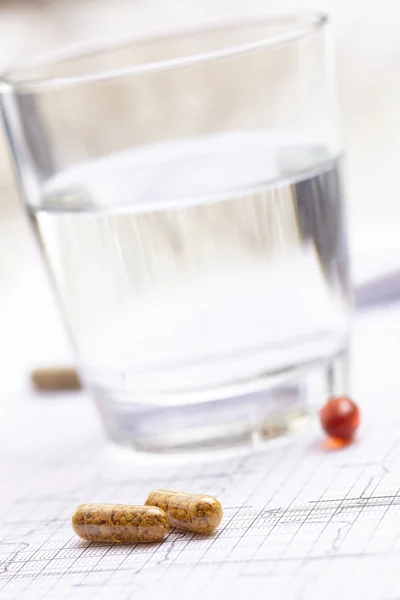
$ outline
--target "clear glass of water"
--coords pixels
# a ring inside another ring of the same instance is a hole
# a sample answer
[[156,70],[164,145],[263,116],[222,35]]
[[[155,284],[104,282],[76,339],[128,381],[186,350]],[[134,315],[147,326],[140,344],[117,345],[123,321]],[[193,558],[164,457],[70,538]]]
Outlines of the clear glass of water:
[[20,66],[1,78],[2,111],[21,194],[44,254],[76,352],[80,373],[95,400],[110,438],[142,450],[160,451],[223,446],[272,438],[294,430],[332,393],[346,392],[348,326],[351,307],[345,222],[343,212],[342,149],[340,141],[327,20],[323,15],[306,14],[227,24],[102,47],[80,47]]

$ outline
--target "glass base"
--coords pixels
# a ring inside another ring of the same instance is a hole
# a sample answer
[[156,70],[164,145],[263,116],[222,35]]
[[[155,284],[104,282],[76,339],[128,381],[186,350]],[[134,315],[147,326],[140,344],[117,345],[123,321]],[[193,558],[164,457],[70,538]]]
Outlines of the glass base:
[[[224,448],[240,445],[252,445],[286,435],[304,426],[310,416],[333,394],[348,393],[348,368],[347,351],[342,351],[334,357],[317,363],[293,367],[260,377],[255,381],[231,385],[215,391],[215,400],[199,401],[201,392],[187,394],[146,396],[136,391],[125,391],[95,387],[93,391],[95,400],[110,438],[118,443],[132,447],[139,451],[159,452],[208,450],[212,448]],[[203,397],[209,397],[211,390],[207,390]]]

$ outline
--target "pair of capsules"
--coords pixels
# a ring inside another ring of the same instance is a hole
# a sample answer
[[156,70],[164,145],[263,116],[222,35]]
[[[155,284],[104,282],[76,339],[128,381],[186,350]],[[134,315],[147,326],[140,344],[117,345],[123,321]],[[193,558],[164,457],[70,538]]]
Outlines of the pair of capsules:
[[133,543],[150,543],[161,542],[165,537],[170,526],[181,530],[209,534],[217,528],[221,521],[223,514],[222,507],[219,501],[212,496],[161,490],[157,490],[150,493],[144,506],[104,504],[83,504],[78,507],[72,517],[72,524],[75,531],[78,536],[88,541],[102,542]]

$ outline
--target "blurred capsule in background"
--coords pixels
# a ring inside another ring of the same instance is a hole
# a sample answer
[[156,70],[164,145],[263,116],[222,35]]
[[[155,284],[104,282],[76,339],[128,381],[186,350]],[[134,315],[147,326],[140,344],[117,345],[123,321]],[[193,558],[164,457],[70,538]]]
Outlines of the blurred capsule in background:
[[80,390],[82,386],[77,371],[72,367],[49,367],[36,369],[31,372],[31,381],[35,389],[38,391],[54,392],[59,391],[69,391]]

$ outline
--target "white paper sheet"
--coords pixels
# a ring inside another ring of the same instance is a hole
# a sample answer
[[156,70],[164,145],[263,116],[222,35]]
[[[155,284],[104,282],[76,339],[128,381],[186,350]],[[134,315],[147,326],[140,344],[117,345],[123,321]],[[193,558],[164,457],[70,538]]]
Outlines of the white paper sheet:
[[[364,314],[356,322],[353,358],[354,394],[363,410],[363,425],[356,443],[337,452],[329,451],[323,445],[324,438],[317,424],[286,444],[271,446],[252,453],[173,457],[146,457],[106,444],[93,406],[82,397],[55,398],[29,397],[2,398],[0,404],[0,600],[110,600],[181,600],[257,598],[310,599],[354,598],[391,600],[400,597],[400,381],[398,377],[400,349],[400,306]],[[73,509],[82,502],[142,503],[150,490],[158,487],[215,494],[226,510],[221,528],[211,537],[171,531],[163,544],[129,546],[88,544],[76,538],[69,523]]]

